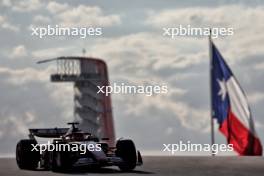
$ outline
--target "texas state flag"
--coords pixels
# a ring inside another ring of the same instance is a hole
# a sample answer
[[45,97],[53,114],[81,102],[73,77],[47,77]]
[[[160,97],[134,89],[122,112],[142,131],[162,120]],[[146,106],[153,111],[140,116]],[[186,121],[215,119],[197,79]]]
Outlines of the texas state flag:
[[219,129],[226,137],[229,144],[233,144],[234,150],[240,154],[238,155],[262,155],[262,146],[260,141],[255,130],[253,121],[246,97],[244,93],[232,72],[226,63],[218,50],[212,42],[212,62],[211,69],[212,103],[213,117],[216,118],[219,124]]

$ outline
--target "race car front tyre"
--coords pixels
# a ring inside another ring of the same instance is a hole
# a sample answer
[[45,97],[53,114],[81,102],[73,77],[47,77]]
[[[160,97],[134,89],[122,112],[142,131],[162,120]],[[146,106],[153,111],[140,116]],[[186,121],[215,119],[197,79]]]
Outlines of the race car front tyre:
[[50,162],[51,158],[50,160],[51,154],[51,152],[49,151],[44,151],[42,155],[42,159],[41,168],[42,166],[44,170],[50,170],[51,169]]
[[132,140],[127,139],[125,140],[118,140],[116,146],[116,155],[121,158],[124,162],[125,163],[121,164],[118,166],[121,171],[129,171],[133,170],[136,166],[137,158],[137,152],[134,144]]
[[23,139],[18,142],[16,148],[16,158],[17,164],[20,169],[30,170],[34,170],[35,169],[38,167],[38,163],[40,159],[40,152],[33,148],[37,143],[37,141],[33,139]]
[[55,172],[68,172],[71,168],[72,167],[71,164],[71,160],[69,156],[69,152],[55,151],[54,150],[51,154],[51,170]]

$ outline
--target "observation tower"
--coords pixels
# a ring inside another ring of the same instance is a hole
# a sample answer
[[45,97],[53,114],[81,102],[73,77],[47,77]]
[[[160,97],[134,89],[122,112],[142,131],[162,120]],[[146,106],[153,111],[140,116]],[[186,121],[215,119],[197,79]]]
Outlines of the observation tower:
[[38,62],[39,64],[52,61],[56,62],[56,73],[50,75],[51,82],[59,83],[62,82],[73,82],[74,92],[74,120],[80,123],[79,128],[86,132],[88,132],[100,138],[109,138],[109,145],[113,147],[115,144],[115,134],[113,120],[112,110],[111,99],[110,95],[106,96],[102,93],[97,93],[99,89],[97,86],[108,86],[109,84],[108,73],[106,64],[103,60],[94,58],[86,57],[60,57],[41,61]]

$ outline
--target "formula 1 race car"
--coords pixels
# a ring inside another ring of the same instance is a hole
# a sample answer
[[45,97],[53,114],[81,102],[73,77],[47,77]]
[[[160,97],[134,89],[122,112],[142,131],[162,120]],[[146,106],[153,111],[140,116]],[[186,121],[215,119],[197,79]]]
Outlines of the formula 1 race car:
[[[109,147],[106,141],[106,137],[100,140],[89,133],[85,133],[76,127],[77,123],[68,123],[72,128],[61,128],[39,129],[29,129],[29,139],[20,140],[17,144],[16,151],[16,158],[17,164],[20,169],[33,170],[40,168],[57,172],[66,172],[74,168],[90,166],[92,168],[98,168],[108,166],[118,166],[121,171],[131,171],[138,165],[142,165],[143,163],[140,152],[136,150],[135,146],[132,140],[126,139],[119,139],[116,143],[116,147]],[[53,138],[52,142],[47,144],[38,144],[34,136],[48,138]]]

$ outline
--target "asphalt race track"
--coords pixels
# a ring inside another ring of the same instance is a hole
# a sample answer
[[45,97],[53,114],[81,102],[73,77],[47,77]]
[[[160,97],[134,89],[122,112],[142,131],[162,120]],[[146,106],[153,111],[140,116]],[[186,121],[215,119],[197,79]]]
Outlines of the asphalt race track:
[[91,176],[96,175],[128,175],[126,176],[135,175],[153,175],[158,176],[162,175],[185,176],[227,176],[231,175],[240,176],[253,176],[257,175],[262,176],[264,175],[264,157],[227,157],[223,156],[213,157],[198,157],[200,156],[192,157],[186,156],[160,157],[143,157],[144,163],[143,167],[138,167],[135,171],[128,173],[122,173],[115,167],[104,168],[100,170],[96,171],[82,170],[74,171],[70,173],[54,173],[50,171],[45,171],[41,170],[35,171],[25,171],[18,168],[16,164],[15,159],[7,158],[0,158],[0,176],[36,176],[71,175],[87,175]]

